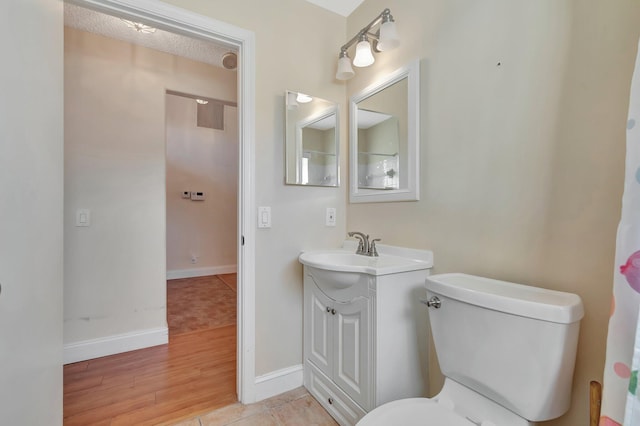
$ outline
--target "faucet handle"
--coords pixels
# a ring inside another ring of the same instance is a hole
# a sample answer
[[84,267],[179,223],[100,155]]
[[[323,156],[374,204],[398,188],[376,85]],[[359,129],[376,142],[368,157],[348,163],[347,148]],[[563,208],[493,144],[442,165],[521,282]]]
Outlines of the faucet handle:
[[379,256],[376,246],[376,242],[382,240],[379,238],[375,238],[377,239],[374,239],[370,242],[369,253],[370,256],[375,256],[375,257]]

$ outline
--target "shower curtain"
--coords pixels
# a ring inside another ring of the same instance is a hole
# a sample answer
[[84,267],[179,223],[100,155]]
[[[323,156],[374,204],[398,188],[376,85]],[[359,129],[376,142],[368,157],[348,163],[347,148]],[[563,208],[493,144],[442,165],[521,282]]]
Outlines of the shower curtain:
[[640,386],[638,386],[638,372],[640,368],[640,321],[638,317],[640,301],[640,45],[632,81],[627,129],[627,143],[626,168],[621,220],[618,227],[615,260],[613,294],[607,344],[600,426],[640,426]]

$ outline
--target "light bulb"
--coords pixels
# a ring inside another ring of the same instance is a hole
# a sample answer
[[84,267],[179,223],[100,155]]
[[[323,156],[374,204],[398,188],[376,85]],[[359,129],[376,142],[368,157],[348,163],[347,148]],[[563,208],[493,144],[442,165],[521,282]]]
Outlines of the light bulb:
[[302,103],[308,103],[312,101],[313,99],[312,97],[303,93],[298,93],[296,99],[297,102]]

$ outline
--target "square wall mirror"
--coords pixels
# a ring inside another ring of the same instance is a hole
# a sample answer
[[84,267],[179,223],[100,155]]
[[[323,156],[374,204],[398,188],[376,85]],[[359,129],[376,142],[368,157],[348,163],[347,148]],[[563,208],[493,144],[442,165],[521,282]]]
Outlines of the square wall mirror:
[[350,203],[372,202],[414,201],[419,199],[419,136],[420,132],[419,119],[419,62],[415,61],[389,75],[350,98]]
[[301,93],[287,90],[285,94],[286,109],[285,114],[285,184],[335,187],[339,186],[339,131],[338,108],[337,103]]

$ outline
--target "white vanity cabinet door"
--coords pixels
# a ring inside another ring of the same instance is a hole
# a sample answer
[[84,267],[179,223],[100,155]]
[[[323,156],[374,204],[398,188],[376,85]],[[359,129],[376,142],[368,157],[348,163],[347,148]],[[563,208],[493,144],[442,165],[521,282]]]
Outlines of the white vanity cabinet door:
[[335,301],[325,294],[312,279],[306,279],[305,284],[304,299],[305,303],[304,316],[305,326],[304,341],[305,363],[310,362],[365,411],[371,408],[371,355],[370,340],[371,328],[370,299],[359,295],[348,301]]
[[333,377],[334,381],[339,387],[365,410],[370,410],[370,384],[371,378],[370,369],[371,365],[370,348],[370,317],[369,298],[359,297],[348,303],[335,303],[333,347],[334,359],[334,372]]
[[333,316],[331,312],[333,301],[326,296],[312,283],[307,283],[307,288],[304,295],[305,299],[305,327],[304,340],[306,357],[315,364],[318,369],[331,378],[333,371],[332,361],[333,353]]

